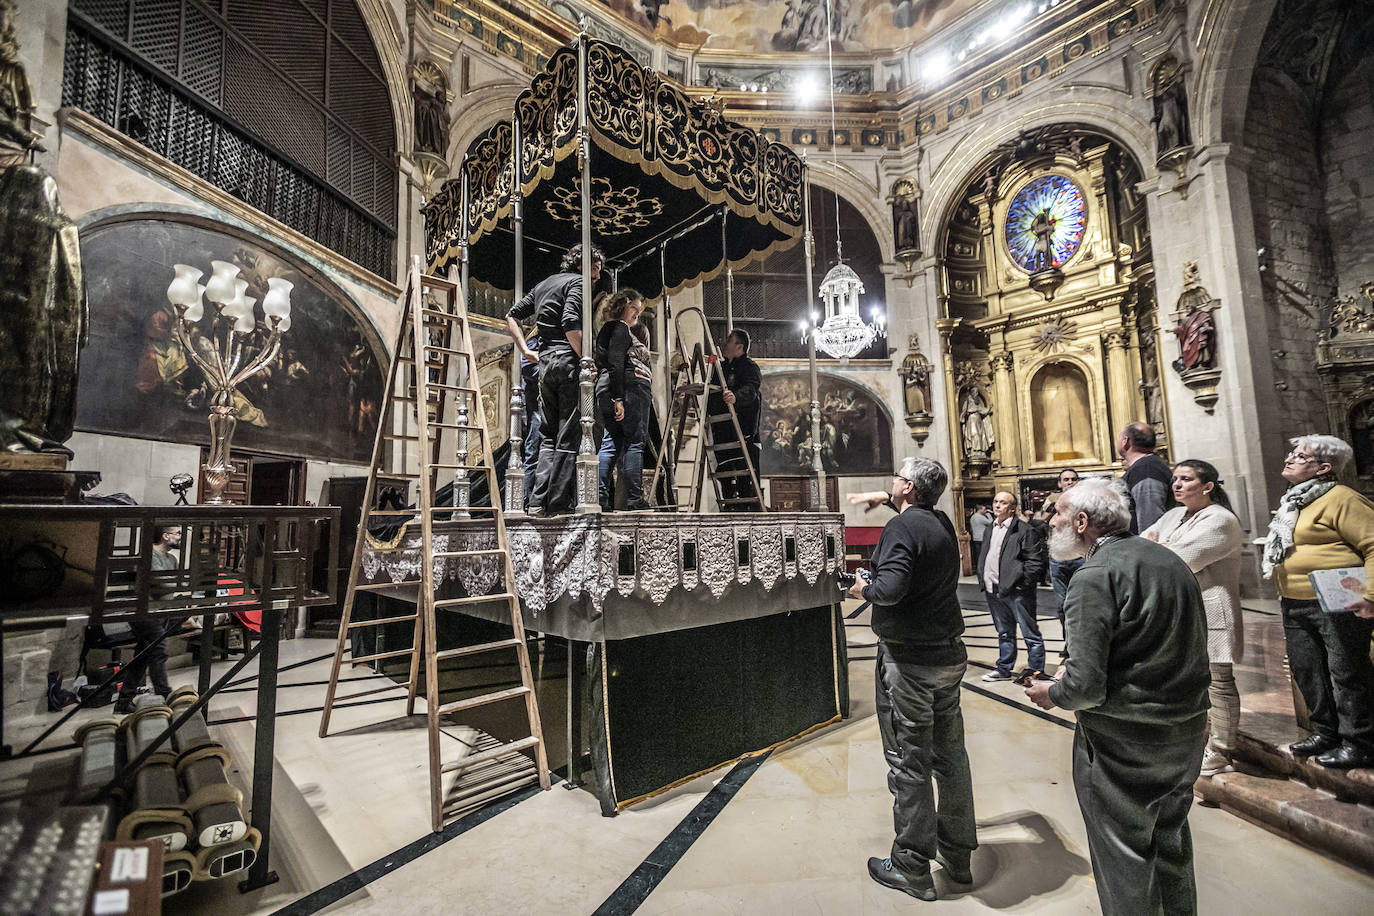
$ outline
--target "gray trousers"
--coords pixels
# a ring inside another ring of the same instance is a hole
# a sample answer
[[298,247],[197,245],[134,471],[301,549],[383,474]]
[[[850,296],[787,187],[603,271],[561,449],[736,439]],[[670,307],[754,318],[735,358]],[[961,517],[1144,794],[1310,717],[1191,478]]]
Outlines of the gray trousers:
[[1076,731],[1073,756],[1074,783],[1087,832],[1094,876],[1104,916],[1133,916],[1137,914],[1197,914],[1197,908],[1191,837],[1187,821],[1207,734],[1202,730],[1185,740],[1166,742],[1125,741],[1090,732],[1080,724]]
[[[931,861],[940,850],[955,864],[967,864],[972,850],[977,847],[971,778],[960,705],[960,684],[967,664],[932,666],[895,661],[881,639],[877,647],[876,680],[877,716],[889,771],[888,786],[894,798],[893,812],[895,835],[890,857],[895,868],[906,876],[928,875]],[[939,791],[938,810],[935,798],[936,785]]]

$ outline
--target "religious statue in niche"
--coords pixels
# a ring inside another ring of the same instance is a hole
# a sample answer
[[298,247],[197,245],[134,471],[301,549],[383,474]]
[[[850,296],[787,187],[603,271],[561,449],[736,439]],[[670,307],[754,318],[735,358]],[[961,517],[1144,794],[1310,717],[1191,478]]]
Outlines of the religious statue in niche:
[[38,134],[32,130],[33,96],[31,86],[24,69],[19,62],[19,49],[14,26],[14,5],[12,0],[0,0],[0,170],[23,160],[31,149],[42,149]]
[[447,149],[450,123],[443,84],[426,88],[419,79],[411,81],[415,111],[415,150],[444,156]]
[[892,207],[893,212],[894,246],[897,252],[912,250],[919,252],[920,246],[917,206],[918,192],[915,182],[909,179],[901,179],[893,185]]
[[1187,261],[1183,267],[1184,286],[1171,317],[1175,322],[1172,331],[1179,343],[1180,355],[1171,365],[1186,385],[1194,391],[1194,400],[1210,412],[1217,401],[1217,384],[1221,374],[1217,364],[1215,346],[1216,328],[1214,314],[1220,306],[1219,300],[1213,299],[1201,284],[1199,267],[1195,261]]
[[995,440],[991,408],[982,390],[974,385],[964,390],[961,396],[960,417],[963,444],[967,458],[972,462],[977,460],[986,461],[995,444]]
[[920,350],[919,335],[912,333],[908,340],[908,352],[899,371],[899,376],[903,381],[905,420],[917,445],[923,444],[933,423],[931,383],[932,363]]
[[1186,86],[1186,71],[1175,57],[1169,55],[1155,68],[1152,77],[1152,94],[1154,110],[1153,125],[1155,130],[1157,163],[1164,164],[1186,157],[1192,145]]

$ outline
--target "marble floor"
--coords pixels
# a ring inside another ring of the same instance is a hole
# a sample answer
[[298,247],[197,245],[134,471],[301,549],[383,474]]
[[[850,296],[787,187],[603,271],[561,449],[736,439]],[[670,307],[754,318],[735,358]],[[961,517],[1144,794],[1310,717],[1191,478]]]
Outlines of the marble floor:
[[[282,881],[254,894],[240,896],[228,881],[202,885],[164,902],[168,913],[311,913],[326,909],[354,914],[439,913],[845,914],[907,911],[929,906],[874,884],[864,871],[867,856],[885,854],[891,842],[890,804],[872,698],[873,635],[863,614],[847,622],[853,717],[782,747],[737,772],[729,765],[604,819],[592,794],[562,786],[531,794],[483,822],[440,843],[428,829],[423,719],[402,719],[404,695],[338,710],[330,738],[316,737],[328,662],[310,661],[333,648],[322,640],[283,642],[282,665],[307,662],[283,674],[278,717],[272,862]],[[971,659],[963,700],[981,844],[973,859],[974,886],[954,886],[936,871],[941,907],[965,912],[1092,913],[1098,909],[1081,820],[1070,781],[1070,717],[1030,710],[1016,686],[979,682],[996,655],[987,612],[972,607],[966,612]],[[1201,913],[1309,913],[1316,887],[1327,912],[1374,912],[1374,880],[1218,809],[1195,808],[1192,817]],[[212,703],[211,721],[234,756],[238,781],[251,771],[254,692],[250,682]],[[678,825],[698,823],[728,785],[734,793],[694,841]],[[0,769],[0,794],[20,793],[25,774]],[[1272,639],[1275,617],[1256,614],[1254,640]],[[1059,647],[1057,621],[1044,620],[1052,662]],[[353,688],[371,687],[374,678],[355,668]],[[173,685],[194,679],[188,670],[174,673]],[[1279,716],[1271,695],[1260,712]],[[465,741],[463,729],[450,729],[448,740]]]

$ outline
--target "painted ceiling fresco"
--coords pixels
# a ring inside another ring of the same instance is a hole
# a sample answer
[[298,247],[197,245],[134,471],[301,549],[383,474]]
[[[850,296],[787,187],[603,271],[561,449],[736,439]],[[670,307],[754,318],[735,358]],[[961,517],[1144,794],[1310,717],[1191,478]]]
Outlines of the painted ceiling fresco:
[[[598,0],[602,5],[658,37],[684,46],[748,52],[792,51],[810,52],[826,48],[826,5],[824,0]],[[856,51],[901,48],[918,42],[951,23],[983,0],[830,0],[831,32],[835,50]],[[546,7],[568,7],[568,3],[544,0]]]

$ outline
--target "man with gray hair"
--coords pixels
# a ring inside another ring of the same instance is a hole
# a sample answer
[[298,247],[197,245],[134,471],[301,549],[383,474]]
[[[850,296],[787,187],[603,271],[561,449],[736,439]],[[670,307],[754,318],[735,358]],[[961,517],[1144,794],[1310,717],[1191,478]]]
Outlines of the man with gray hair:
[[1073,750],[1074,783],[1085,824],[1101,906],[1105,915],[1143,912],[1196,913],[1196,889],[1187,819],[1206,741],[1209,673],[1205,609],[1197,582],[1187,565],[1168,548],[1130,533],[1131,504],[1122,484],[1091,478],[1060,495],[1049,541],[1050,556],[1062,561],[1084,555],[1085,561],[1068,586],[1065,603],[1067,658],[1053,682],[1032,682],[1025,693],[1038,707],[1074,710],[1078,721]]
[[872,557],[872,582],[857,581],[849,594],[872,602],[872,629],[879,638],[875,678],[877,713],[892,794],[895,837],[889,857],[868,859],[869,875],[878,883],[930,902],[937,897],[930,864],[938,861],[952,882],[971,883],[970,855],[977,845],[971,780],[960,705],[960,684],[966,670],[967,654],[961,638],[965,626],[957,597],[960,555],[953,523],[934,504],[947,485],[947,472],[936,460],[908,457],[893,480],[892,504],[899,514],[884,527]]

